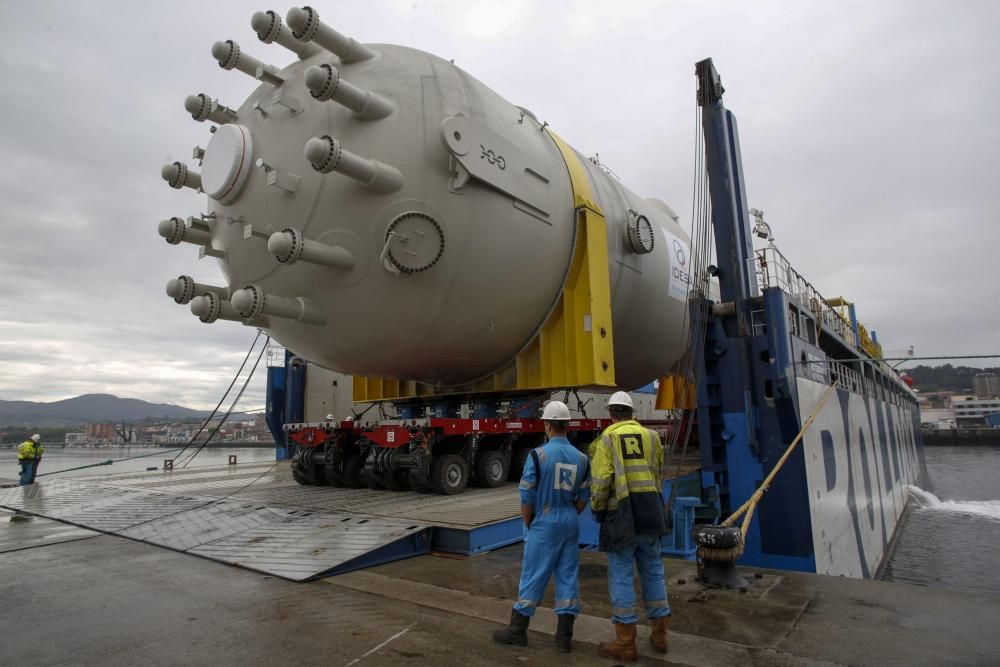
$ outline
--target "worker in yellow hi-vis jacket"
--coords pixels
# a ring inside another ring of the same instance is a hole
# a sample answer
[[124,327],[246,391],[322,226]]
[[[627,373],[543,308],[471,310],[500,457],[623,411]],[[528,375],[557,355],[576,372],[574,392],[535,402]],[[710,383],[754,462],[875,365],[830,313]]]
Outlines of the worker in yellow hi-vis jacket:
[[633,567],[637,566],[642,586],[644,606],[651,625],[651,642],[654,650],[664,654],[667,650],[667,628],[671,612],[667,597],[660,543],[667,525],[662,494],[663,451],[659,436],[633,419],[634,407],[630,396],[624,392],[617,392],[609,398],[608,407],[613,422],[590,447],[592,459],[592,509],[600,527],[600,549],[607,553],[609,587],[616,638],[613,642],[599,644],[600,654],[619,660],[636,661],[636,598],[633,583]]
[[18,462],[21,469],[19,483],[22,486],[34,483],[35,478],[38,466],[42,457],[43,449],[41,442],[41,435],[35,434],[18,446]]

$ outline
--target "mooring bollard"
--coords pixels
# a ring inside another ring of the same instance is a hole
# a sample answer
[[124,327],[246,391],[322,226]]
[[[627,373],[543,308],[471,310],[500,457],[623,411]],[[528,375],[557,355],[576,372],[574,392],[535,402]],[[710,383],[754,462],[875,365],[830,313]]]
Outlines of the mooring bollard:
[[165,459],[163,465],[163,470],[166,471],[172,471],[173,469],[174,459]]
[[237,455],[231,453],[228,457],[228,464],[231,465],[236,465],[237,463]]
[[743,538],[740,528],[715,525],[698,525],[692,531],[692,536],[697,548],[699,580],[704,584],[732,589],[743,589],[749,586],[749,582],[737,573],[735,563],[743,552]]

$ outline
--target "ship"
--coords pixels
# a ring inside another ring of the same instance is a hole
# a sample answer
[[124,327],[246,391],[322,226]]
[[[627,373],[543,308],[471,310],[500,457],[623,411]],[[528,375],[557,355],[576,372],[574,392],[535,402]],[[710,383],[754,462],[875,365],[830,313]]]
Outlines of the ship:
[[[658,418],[647,423],[661,431],[676,461],[696,451],[695,466],[678,466],[663,484],[675,524],[664,550],[695,559],[690,528],[730,518],[767,483],[741,538],[740,564],[855,577],[875,577],[907,508],[907,487],[924,477],[918,406],[913,392],[886,362],[876,332],[862,325],[851,300],[823,297],[771,243],[755,250],[754,238],[771,239],[762,213],[748,208],[735,116],[724,106],[721,80],[710,59],[695,65],[702,134],[697,156],[697,206],[687,232],[669,204],[633,193],[596,159],[585,158],[528,108],[512,104],[451,62],[404,46],[360,43],[323,22],[313,7],[295,7],[283,18],[273,11],[255,13],[250,23],[261,43],[280,45],[296,58],[283,68],[253,57],[234,40],[217,41],[210,50],[220,68],[248,76],[256,87],[242,104],[232,107],[206,93],[191,94],[183,103],[192,120],[208,124],[208,143],[192,152],[198,166],[178,161],[164,166],[161,175],[171,187],[207,194],[207,211],[161,220],[158,232],[170,245],[191,244],[220,262],[227,284],[211,286],[184,274],[167,282],[167,294],[206,324],[227,320],[265,331],[291,352],[270,378],[268,420],[300,484],[461,494],[470,483],[493,488],[517,477],[528,451],[542,441],[540,406],[557,393],[604,395],[654,385]],[[354,404],[378,406],[375,417],[308,419],[301,408],[305,374],[311,366],[351,376]],[[579,418],[570,422],[570,438],[582,449],[609,423],[578,399]]]

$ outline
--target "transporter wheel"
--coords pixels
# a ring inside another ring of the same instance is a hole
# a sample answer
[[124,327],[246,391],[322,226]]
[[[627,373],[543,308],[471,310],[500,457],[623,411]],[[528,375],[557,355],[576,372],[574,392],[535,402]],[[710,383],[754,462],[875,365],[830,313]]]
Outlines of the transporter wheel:
[[391,491],[404,491],[410,488],[410,478],[408,470],[390,470],[385,471],[381,477],[380,481],[385,488]]
[[508,464],[506,458],[501,451],[493,450],[488,450],[480,453],[475,463],[476,479],[479,485],[488,488],[495,488],[501,486],[506,482],[508,475]]
[[385,489],[385,487],[381,480],[379,475],[372,469],[365,468],[362,472],[362,477],[366,486],[370,489],[375,490],[380,490]]
[[329,482],[326,475],[326,465],[319,465],[311,462],[306,469],[306,474],[310,484],[316,486],[328,486]]
[[531,446],[525,446],[513,452],[510,467],[508,473],[508,480],[512,482],[519,482],[526,462],[530,454]]
[[299,485],[311,485],[305,468],[298,459],[292,460],[291,469],[293,478]]
[[414,491],[422,493],[429,493],[431,489],[428,481],[425,475],[421,472],[417,470],[409,470],[408,475],[410,488]]
[[431,488],[435,493],[443,495],[456,495],[464,490],[468,482],[468,468],[464,458],[459,455],[451,454],[438,457],[432,463],[430,477]]
[[342,478],[341,473],[337,466],[328,463],[325,467],[325,469],[327,480],[330,486],[340,488],[344,487],[345,484]]
[[341,477],[344,484],[347,488],[357,489],[364,488],[366,484],[363,475],[363,466],[364,462],[359,452],[353,452],[345,456]]

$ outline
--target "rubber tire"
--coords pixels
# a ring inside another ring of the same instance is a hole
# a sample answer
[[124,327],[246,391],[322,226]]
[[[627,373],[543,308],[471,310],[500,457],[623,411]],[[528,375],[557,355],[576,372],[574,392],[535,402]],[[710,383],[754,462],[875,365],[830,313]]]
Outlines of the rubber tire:
[[329,486],[337,488],[343,488],[345,485],[340,472],[335,470],[334,466],[331,463],[324,466],[327,479]]
[[345,487],[353,489],[360,489],[365,487],[366,485],[363,473],[364,462],[359,452],[355,452],[346,455],[344,459],[343,471],[341,476]]
[[362,471],[362,477],[367,487],[372,490],[384,490],[385,487],[381,480],[379,475],[372,470],[370,473],[366,469]]
[[[468,483],[468,467],[464,458],[460,455],[450,454],[436,457],[431,465],[430,480],[431,490],[440,495],[456,495],[462,492]],[[449,483],[448,476],[449,470],[461,473],[456,483]]]
[[[497,450],[481,451],[475,462],[476,479],[478,485],[487,488],[496,488],[503,485],[507,480],[509,471],[507,467],[508,463],[503,453]],[[500,473],[498,477],[491,479],[490,472],[498,462],[500,466]]]
[[391,491],[404,491],[410,488],[409,470],[388,470],[383,473],[380,481],[385,488]]
[[409,471],[408,474],[410,488],[414,491],[420,493],[428,493],[431,491],[429,483],[422,478],[424,477],[415,471]]
[[328,486],[329,482],[326,475],[326,465],[311,465],[306,468],[306,474],[311,485],[318,486]]
[[293,461],[291,465],[291,470],[293,478],[298,484],[305,486],[310,486],[311,483],[299,461]]
[[510,467],[508,471],[508,480],[512,482],[519,482],[526,462],[530,454],[532,447],[526,446],[518,450],[515,450],[512,454]]

